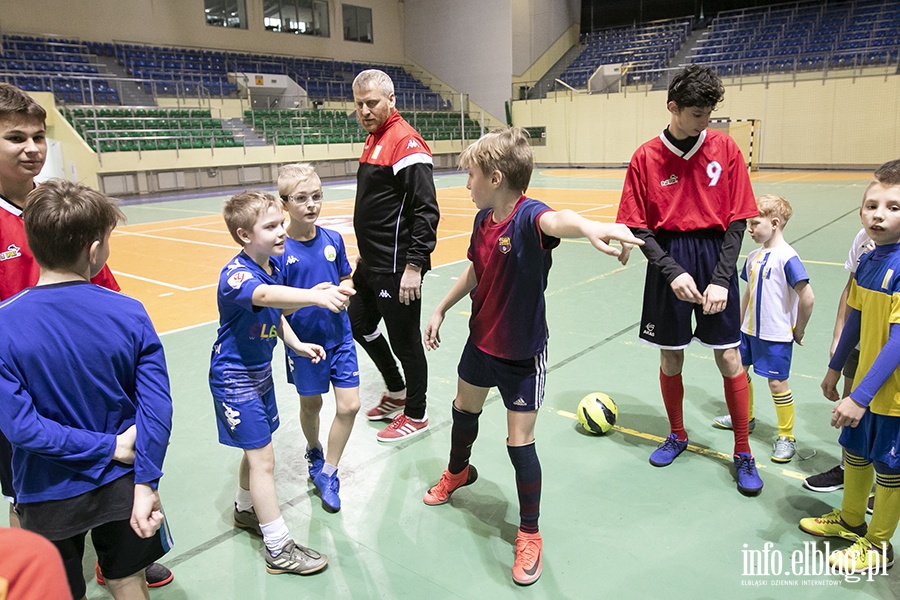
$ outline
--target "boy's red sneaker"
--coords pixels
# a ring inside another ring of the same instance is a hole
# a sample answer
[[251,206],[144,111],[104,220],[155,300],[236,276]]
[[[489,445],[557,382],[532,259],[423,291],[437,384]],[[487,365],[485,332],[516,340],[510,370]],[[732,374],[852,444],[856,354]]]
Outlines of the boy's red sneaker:
[[516,540],[516,556],[512,572],[514,582],[519,585],[531,585],[540,577],[542,570],[542,539],[540,533],[526,533],[519,530]]
[[477,471],[473,465],[467,465],[463,471],[458,474],[451,474],[448,470],[444,470],[438,483],[431,487],[426,493],[423,498],[424,503],[431,506],[441,505],[449,501],[451,495],[456,489],[472,484],[477,478]]

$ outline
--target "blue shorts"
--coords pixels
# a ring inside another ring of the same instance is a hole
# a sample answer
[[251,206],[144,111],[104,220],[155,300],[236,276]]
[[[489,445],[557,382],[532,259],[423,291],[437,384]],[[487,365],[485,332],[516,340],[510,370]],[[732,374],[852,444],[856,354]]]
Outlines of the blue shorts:
[[359,370],[355,344],[351,336],[340,345],[326,351],[326,358],[314,364],[307,357],[300,357],[292,351],[288,350],[286,357],[287,365],[287,382],[293,384],[300,396],[313,396],[328,393],[330,383],[339,388],[351,388],[359,386]]
[[471,341],[467,339],[458,367],[458,374],[461,379],[473,386],[485,388],[497,387],[508,410],[520,412],[537,411],[542,404],[546,374],[547,347],[545,343],[543,352],[532,358],[521,360],[509,360],[490,355],[477,348]]
[[868,409],[856,428],[852,428],[847,426],[843,427],[840,435],[839,442],[848,453],[874,462],[876,472],[884,474],[900,474],[900,417],[874,414]]
[[753,366],[754,373],[768,379],[781,380],[788,380],[792,357],[793,342],[775,342],[763,340],[755,336],[751,336],[742,332],[740,350],[743,367]]
[[[740,343],[740,297],[736,269],[729,282],[727,304],[722,312],[712,315],[704,315],[702,305],[679,300],[660,270],[649,263],[646,273],[639,338],[649,344],[662,349],[676,350],[686,348],[695,337],[701,344],[716,349],[736,348]],[[655,237],[662,248],[683,268],[692,276],[701,294],[710,284],[724,237],[724,232],[713,230],[703,230],[688,232],[674,232],[658,230]]]
[[262,448],[271,442],[273,432],[278,428],[279,418],[271,372],[271,368],[255,372],[239,371],[226,371],[216,378],[210,377],[210,387],[212,392],[217,422],[219,442],[224,445],[248,449]]

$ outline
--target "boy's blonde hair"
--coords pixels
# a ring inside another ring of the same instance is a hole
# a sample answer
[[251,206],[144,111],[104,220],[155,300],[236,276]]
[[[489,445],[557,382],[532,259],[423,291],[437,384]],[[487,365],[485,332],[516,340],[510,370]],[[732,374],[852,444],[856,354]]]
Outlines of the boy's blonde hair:
[[780,219],[780,226],[782,230],[793,215],[792,207],[786,199],[772,194],[766,194],[758,197],[756,201],[760,217],[769,218],[774,218],[776,217]]
[[69,268],[77,264],[84,249],[95,241],[102,241],[118,222],[125,220],[125,216],[113,200],[100,192],[83,185],[54,177],[36,187],[26,198],[23,214],[25,230],[30,248],[39,265],[45,268],[57,270]]
[[293,188],[299,183],[307,180],[317,174],[313,165],[309,163],[293,163],[281,166],[279,169],[277,181],[278,192],[282,199],[287,202],[287,197]]
[[240,238],[237,233],[240,228],[250,233],[259,218],[269,207],[275,207],[282,211],[282,202],[271,194],[260,191],[243,191],[226,200],[223,209],[223,216],[229,232],[234,240],[243,247],[245,243]]
[[463,170],[478,166],[486,176],[497,170],[502,174],[510,190],[523,193],[527,190],[533,170],[533,152],[528,140],[528,134],[523,129],[515,127],[502,127],[489,132],[465,149],[459,157],[459,165]]

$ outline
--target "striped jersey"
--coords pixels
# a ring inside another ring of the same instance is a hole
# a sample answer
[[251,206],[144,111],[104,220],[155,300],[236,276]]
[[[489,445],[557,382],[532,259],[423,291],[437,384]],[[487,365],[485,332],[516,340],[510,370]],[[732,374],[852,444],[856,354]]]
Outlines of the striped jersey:
[[[861,312],[859,363],[854,380],[854,388],[860,384],[888,340],[891,324],[900,323],[900,244],[880,246],[862,256],[848,297],[848,306]],[[869,406],[873,413],[892,416],[900,416],[900,370],[895,370],[874,396]]]
[[470,339],[479,349],[493,356],[511,360],[524,360],[538,355],[546,345],[548,334],[544,293],[552,263],[551,250],[559,244],[559,238],[546,235],[539,228],[540,215],[553,209],[541,202],[522,196],[509,216],[499,223],[493,221],[493,209],[482,209],[476,216],[467,256],[473,264],[478,285],[471,291],[472,313],[470,320]]
[[748,282],[748,304],[744,313],[741,330],[747,335],[754,336],[766,341],[779,342],[793,342],[793,331],[797,318],[799,299],[795,286],[802,281],[809,281],[809,277],[797,253],[790,245],[785,243],[768,249],[763,247],[751,251],[742,267],[741,278]]

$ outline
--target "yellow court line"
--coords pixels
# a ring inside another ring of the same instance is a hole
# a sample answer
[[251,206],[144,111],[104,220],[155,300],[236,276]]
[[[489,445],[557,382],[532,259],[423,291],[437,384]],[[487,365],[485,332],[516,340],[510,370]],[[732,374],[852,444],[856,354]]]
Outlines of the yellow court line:
[[[694,453],[726,461],[730,463],[733,462],[733,456],[714,450],[688,443],[687,450]],[[631,435],[643,439],[659,443],[664,442],[666,438],[656,435],[638,431],[630,428],[614,425],[612,429],[627,435]],[[798,472],[781,467],[771,467],[779,470],[782,474],[795,479],[804,480],[806,476]],[[577,420],[577,415],[568,411],[560,410],[555,410],[556,414],[573,420]],[[756,462],[757,469],[769,469],[769,465]]]

